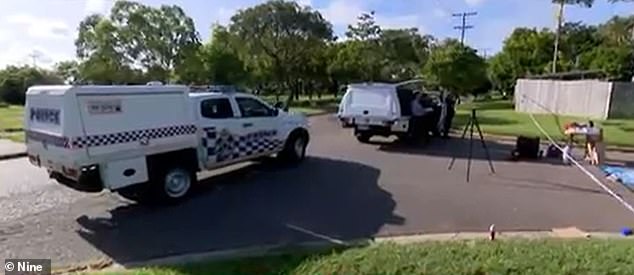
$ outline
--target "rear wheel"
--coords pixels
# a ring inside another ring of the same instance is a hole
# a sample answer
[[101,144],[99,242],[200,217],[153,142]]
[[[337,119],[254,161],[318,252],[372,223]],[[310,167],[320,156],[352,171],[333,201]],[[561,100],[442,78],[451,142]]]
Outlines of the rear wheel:
[[117,190],[119,195],[127,199],[146,204],[171,204],[179,202],[186,198],[196,181],[196,175],[193,171],[180,167],[171,167],[159,172],[155,175],[151,175],[151,178],[148,182],[127,187]]
[[196,181],[196,174],[190,170],[180,167],[173,167],[166,170],[157,177],[157,179],[153,184],[153,196],[161,202],[172,203],[178,202],[187,197],[192,186]]
[[366,133],[357,133],[356,136],[357,140],[362,143],[368,143],[371,137],[371,135]]

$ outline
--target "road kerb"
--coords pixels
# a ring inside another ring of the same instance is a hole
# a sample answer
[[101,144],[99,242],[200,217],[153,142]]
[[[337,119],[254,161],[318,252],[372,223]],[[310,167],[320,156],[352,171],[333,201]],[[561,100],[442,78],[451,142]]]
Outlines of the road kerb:
[[[336,244],[331,242],[323,241],[308,242],[290,245],[278,245],[262,246],[207,252],[178,255],[138,262],[133,262],[122,264],[116,263],[103,271],[112,271],[129,269],[143,267],[187,264],[210,261],[216,261],[254,257],[272,256],[301,251],[305,252],[320,251],[341,247],[355,247],[386,243],[406,244],[419,243],[431,241],[455,241],[478,240],[485,240],[489,238],[489,232],[459,232],[455,233],[423,234],[401,236],[379,237],[372,239],[362,239],[347,241],[343,244]],[[555,234],[551,231],[522,231],[520,232],[499,232],[496,239],[502,240],[521,239],[534,239],[565,238]],[[617,233],[601,232],[588,233],[590,238],[597,239],[622,239],[627,238]]]
[[0,161],[4,160],[8,160],[17,158],[26,157],[27,155],[27,153],[25,152],[17,152],[19,153],[1,154],[0,155]]

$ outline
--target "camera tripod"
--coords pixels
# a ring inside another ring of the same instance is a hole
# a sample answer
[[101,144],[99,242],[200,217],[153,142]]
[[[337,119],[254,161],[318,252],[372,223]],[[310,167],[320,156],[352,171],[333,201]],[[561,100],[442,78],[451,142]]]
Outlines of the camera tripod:
[[[469,148],[467,169],[466,178],[466,182],[469,182],[470,178],[470,172],[472,155],[473,147],[473,142],[474,126],[477,129],[479,136],[481,144],[485,152],[489,165],[491,173],[495,175],[495,172],[492,161],[481,130],[476,114],[476,110],[472,108],[470,118],[465,127],[462,134],[461,139],[464,139],[468,129],[470,132],[470,137]],[[456,159],[456,152],[449,163],[448,171],[452,169]]]

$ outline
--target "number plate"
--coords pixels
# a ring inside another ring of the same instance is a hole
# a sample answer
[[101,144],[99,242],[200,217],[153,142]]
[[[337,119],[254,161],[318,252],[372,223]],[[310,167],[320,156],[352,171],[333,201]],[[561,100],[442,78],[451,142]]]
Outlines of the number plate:
[[368,130],[369,128],[369,126],[367,125],[358,125],[357,128],[359,130]]

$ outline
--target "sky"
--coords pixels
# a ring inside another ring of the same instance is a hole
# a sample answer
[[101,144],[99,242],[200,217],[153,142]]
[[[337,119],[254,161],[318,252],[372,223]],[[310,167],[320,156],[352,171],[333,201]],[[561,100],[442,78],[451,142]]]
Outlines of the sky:
[[[473,29],[467,30],[465,43],[485,54],[491,55],[500,50],[504,39],[510,34],[515,27],[553,27],[555,23],[555,9],[550,0],[294,0],[303,5],[309,5],[323,14],[333,25],[335,32],[342,36],[348,24],[354,23],[360,13],[375,10],[378,24],[385,28],[417,27],[421,32],[441,38],[452,37],[459,38],[460,32],[453,27],[461,24],[461,18],[450,16],[454,13],[467,12],[477,12],[477,15],[468,17],[467,24],[474,25]],[[50,68],[55,62],[73,59],[75,55],[74,40],[77,35],[77,26],[84,17],[93,13],[107,14],[115,0],[0,0],[0,68],[10,64],[35,64],[41,67]],[[194,20],[197,28],[203,40],[208,40],[210,33],[210,26],[215,23],[226,24],[237,10],[263,2],[263,0],[139,0],[144,4],[155,6],[163,4],[173,4],[181,6]],[[568,6],[565,13],[566,21],[582,21],[589,24],[596,24],[607,20],[615,15],[634,15],[634,3],[607,4],[607,0],[597,0],[592,8]]]

